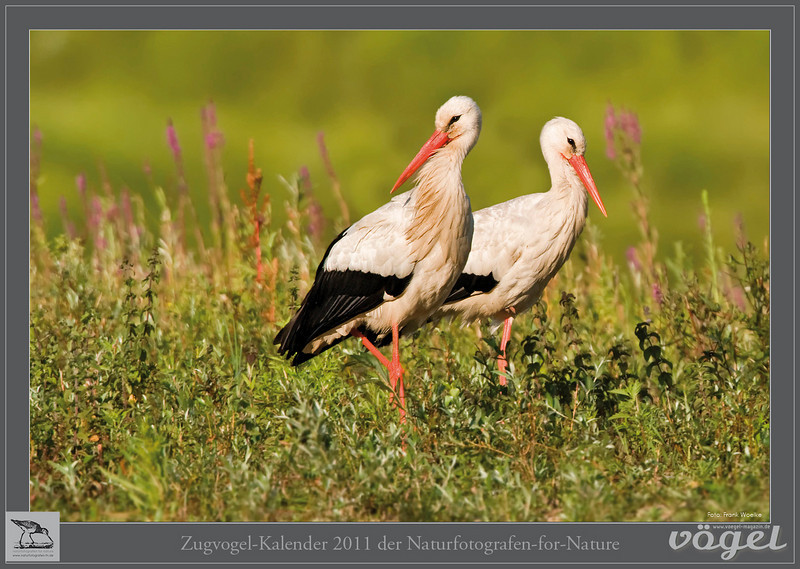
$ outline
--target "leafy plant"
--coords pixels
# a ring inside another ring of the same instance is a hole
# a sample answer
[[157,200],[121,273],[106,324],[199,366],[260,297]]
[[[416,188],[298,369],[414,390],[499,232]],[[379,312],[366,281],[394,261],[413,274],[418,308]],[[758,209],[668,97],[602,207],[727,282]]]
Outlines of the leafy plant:
[[[207,237],[197,225],[174,130],[167,144],[176,161],[177,187],[158,188],[160,228],[153,234],[143,223],[142,189],[104,187],[101,193],[79,179],[78,189],[87,205],[83,222],[65,218],[64,233],[47,241],[36,209],[32,207],[30,349],[31,508],[61,511],[64,520],[705,520],[707,510],[769,512],[769,252],[744,241],[726,263],[711,242],[704,265],[689,267],[680,247],[663,265],[655,261],[656,231],[649,223],[638,146],[629,147],[626,175],[635,188],[642,241],[622,268],[605,255],[591,222],[571,257],[536,307],[517,318],[509,351],[508,386],[497,382],[497,335],[485,327],[439,322],[404,340],[409,422],[402,426],[391,402],[385,371],[357,342],[346,342],[295,369],[279,356],[271,340],[307,291],[326,239],[345,219],[321,221],[308,168],[271,185],[256,167],[252,149],[241,204],[228,199],[220,149],[223,139],[210,105],[203,113],[212,226]],[[272,204],[284,202],[286,223],[273,220]],[[323,161],[330,183],[339,184],[327,157]]]

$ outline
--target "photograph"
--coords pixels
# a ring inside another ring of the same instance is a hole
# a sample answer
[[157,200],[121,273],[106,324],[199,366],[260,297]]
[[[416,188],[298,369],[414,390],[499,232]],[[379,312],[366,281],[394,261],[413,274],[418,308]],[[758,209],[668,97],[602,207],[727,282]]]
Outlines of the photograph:
[[767,32],[499,31],[41,31],[31,32],[30,323],[31,507],[74,521],[705,521],[712,511],[731,521],[769,521],[769,37]]
[[80,550],[82,561],[154,562],[161,547],[172,561],[396,561],[645,560],[630,536],[659,527],[656,552],[714,561],[789,554],[774,500],[777,441],[771,346],[780,337],[771,314],[774,167],[776,162],[772,32],[768,29],[522,29],[416,29],[282,27],[265,21],[261,29],[174,29],[167,17],[156,30],[90,26],[32,27],[27,33],[29,194],[27,247],[27,407],[28,500],[7,508],[7,555],[49,550],[53,561],[71,559],[89,526],[97,543],[117,544],[128,529],[140,538],[117,549]]

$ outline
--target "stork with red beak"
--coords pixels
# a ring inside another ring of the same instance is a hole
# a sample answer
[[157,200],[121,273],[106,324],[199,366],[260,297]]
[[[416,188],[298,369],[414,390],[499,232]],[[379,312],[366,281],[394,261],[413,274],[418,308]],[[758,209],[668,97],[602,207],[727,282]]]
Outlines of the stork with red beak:
[[[298,365],[351,336],[358,337],[389,371],[391,387],[399,399],[401,421],[405,421],[404,371],[399,360],[399,337],[417,330],[442,305],[465,266],[472,241],[473,225],[470,203],[461,180],[461,163],[478,140],[482,118],[478,105],[469,97],[457,96],[447,101],[436,113],[434,132],[394,185],[392,193],[419,169],[416,186],[358,221],[342,232],[329,246],[317,270],[314,282],[297,312],[274,339],[281,353]],[[377,348],[391,342],[393,346],[391,362]]]
[[557,117],[545,123],[540,136],[541,148],[550,172],[552,184],[550,191],[523,196],[474,212],[474,234],[471,251],[465,268],[442,307],[435,314],[434,319],[444,316],[458,316],[465,322],[487,318],[495,321],[495,329],[504,322],[498,362],[501,384],[506,385],[505,371],[507,364],[506,350],[514,317],[529,309],[541,296],[547,284],[566,261],[585,224],[588,206],[587,191],[605,217],[606,211],[584,157],[586,141],[582,131],[576,123],[563,117]]

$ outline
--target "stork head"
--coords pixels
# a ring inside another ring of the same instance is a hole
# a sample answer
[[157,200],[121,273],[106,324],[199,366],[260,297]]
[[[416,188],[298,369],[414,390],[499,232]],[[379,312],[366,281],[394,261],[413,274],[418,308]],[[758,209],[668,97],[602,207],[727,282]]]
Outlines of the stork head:
[[438,150],[444,147],[452,148],[463,159],[476,143],[481,129],[482,121],[482,115],[479,107],[469,96],[453,96],[438,109],[435,119],[435,130],[433,134],[423,146],[398,179],[391,191],[395,191],[399,187],[409,178]]
[[482,125],[482,115],[477,103],[468,96],[454,96],[441,106],[436,113],[435,124],[436,130],[447,134],[446,145],[457,145],[463,149],[464,156],[470,151],[477,141]]
[[[563,117],[556,117],[545,123],[540,136],[540,143],[544,157],[553,175],[560,171],[565,171],[567,176],[571,176],[573,172],[593,199],[603,214],[607,217],[606,211],[593,178],[584,157],[586,149],[586,140],[582,131],[575,122]],[[565,164],[570,167],[564,168]]]

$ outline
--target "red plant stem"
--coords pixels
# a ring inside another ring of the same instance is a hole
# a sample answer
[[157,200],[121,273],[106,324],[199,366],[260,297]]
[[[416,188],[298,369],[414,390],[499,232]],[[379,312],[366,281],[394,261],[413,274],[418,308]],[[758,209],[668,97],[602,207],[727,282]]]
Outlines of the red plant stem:
[[261,219],[258,205],[261,183],[263,178],[260,169],[255,169],[254,158],[254,140],[250,138],[249,142],[247,182],[250,189],[249,199],[242,191],[242,196],[251,211],[252,219],[254,227],[253,244],[256,260],[256,282],[261,283],[263,274],[262,255],[260,242]]
[[256,214],[256,219],[254,220],[255,228],[254,233],[255,247],[256,263],[257,269],[256,282],[260,283],[262,279],[262,274],[263,270],[262,263],[262,256],[260,244],[260,223]]

